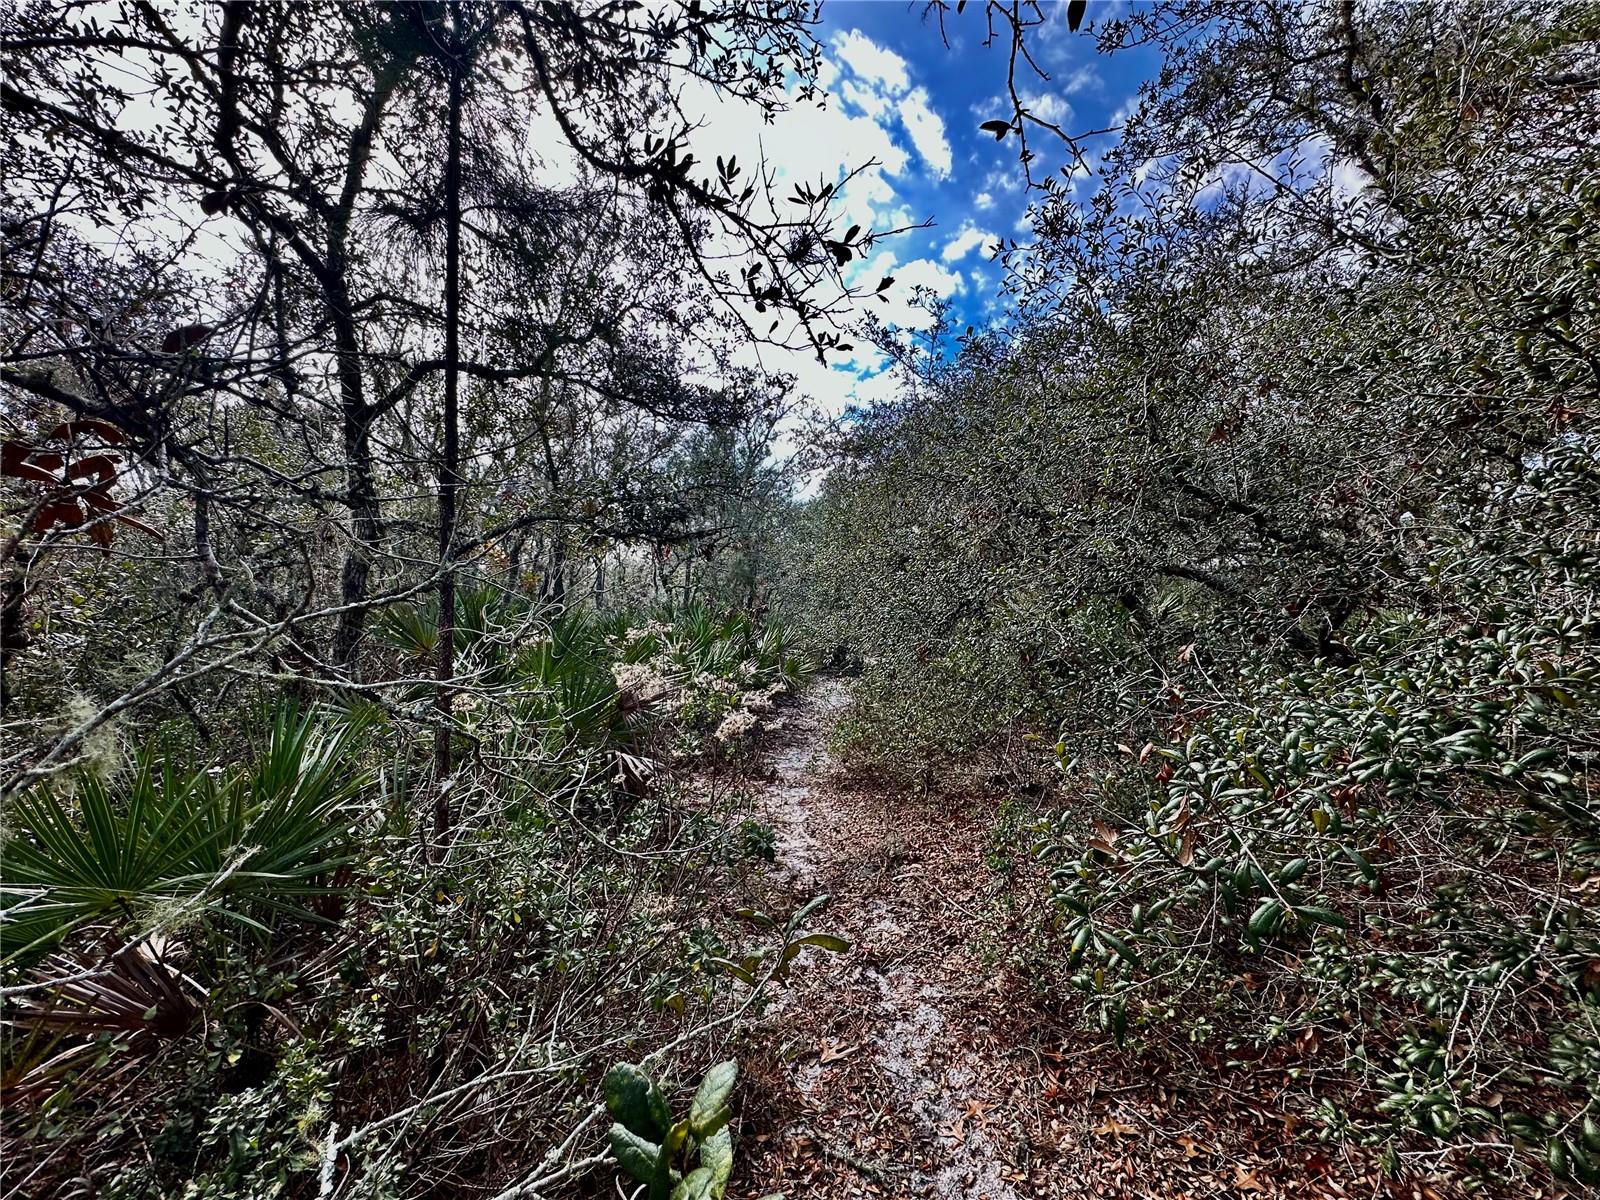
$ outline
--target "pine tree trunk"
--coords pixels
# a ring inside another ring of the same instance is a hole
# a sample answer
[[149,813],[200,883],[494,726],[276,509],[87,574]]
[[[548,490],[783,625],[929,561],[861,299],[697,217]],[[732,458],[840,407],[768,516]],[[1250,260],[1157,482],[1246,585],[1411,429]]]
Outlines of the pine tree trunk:
[[[443,448],[438,477],[438,548],[441,566],[438,595],[438,645],[436,703],[438,718],[435,745],[434,841],[441,855],[451,827],[449,792],[453,774],[452,756],[455,601],[454,547],[459,486],[459,343],[460,321],[462,65],[457,48],[449,63],[449,103],[445,189],[446,250],[445,309],[445,388],[443,422]],[[453,36],[460,38],[460,13],[455,11]]]

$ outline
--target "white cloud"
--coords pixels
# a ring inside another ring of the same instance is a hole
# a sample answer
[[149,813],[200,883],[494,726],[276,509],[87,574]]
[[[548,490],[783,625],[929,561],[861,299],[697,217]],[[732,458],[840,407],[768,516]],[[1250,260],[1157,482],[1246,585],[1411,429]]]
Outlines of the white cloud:
[[899,105],[901,119],[914,146],[936,176],[940,178],[949,178],[952,165],[952,151],[946,136],[943,120],[931,107],[926,89],[919,87],[910,93]]
[[1103,83],[1093,63],[1086,63],[1072,70],[1064,80],[1057,82],[1056,86],[1064,95],[1073,95],[1092,89],[1103,90]]
[[1022,104],[1035,117],[1051,124],[1062,126],[1072,118],[1073,110],[1062,94],[1054,91],[1023,93],[1020,97]]
[[911,88],[909,67],[905,59],[855,29],[836,34],[832,39],[833,53],[851,74],[837,89],[845,105],[868,118],[881,123],[892,109],[921,158],[936,178],[949,178],[954,161],[942,118],[933,108],[926,87]]
[[[903,394],[909,383],[886,355],[871,346],[857,342],[853,350],[845,355],[830,355],[828,365],[819,364],[813,356],[796,355],[781,367],[795,376],[797,393],[809,399],[815,412],[828,419],[838,419],[850,406],[869,408],[896,400]],[[895,276],[893,288],[881,299],[871,301],[871,311],[887,324],[909,331],[929,329],[932,317],[912,302],[912,292],[923,286],[942,299],[971,290],[981,293],[985,284],[976,277],[970,282],[932,259],[922,258],[898,266],[889,252],[875,255],[863,269],[877,277],[879,272]],[[781,431],[777,457],[790,457],[798,447],[798,426]],[[802,495],[809,496],[820,486],[821,475],[809,477],[801,486]],[[996,302],[986,297],[983,308],[993,316]]]
[[845,101],[875,120],[881,118],[887,111],[889,103],[889,96],[868,86],[864,86],[853,79],[848,79],[841,85],[840,92]]
[[981,192],[973,199],[974,207],[979,210],[987,210],[993,207],[995,199],[992,193],[986,190]]
[[992,244],[998,240],[997,236],[989,231],[980,229],[970,222],[965,223],[952,239],[944,247],[941,256],[946,263],[958,261],[980,247]]
[[725,101],[706,88],[685,98],[701,124],[691,136],[691,147],[702,162],[710,162],[717,156],[736,156],[749,180],[763,160],[774,176],[774,191],[786,195],[793,183],[839,182],[845,170],[873,161],[878,165],[865,169],[846,186],[841,196],[841,214],[865,225],[883,224],[883,216],[903,206],[891,179],[906,172],[911,155],[878,120],[837,105],[801,102],[791,95],[789,107],[775,114],[769,125],[755,106]]
[[888,323],[907,329],[926,329],[932,325],[932,316],[914,303],[914,293],[920,288],[925,288],[939,299],[947,298],[964,290],[965,282],[961,274],[930,258],[921,258],[896,266],[891,257],[884,273],[893,275],[896,281],[879,310],[880,317]]
[[855,351],[846,356],[838,357],[828,365],[817,363],[814,356],[804,361],[796,361],[792,368],[798,391],[809,398],[820,412],[830,418],[838,417],[851,403],[868,404],[881,398],[881,384],[872,383],[883,375],[887,360],[875,349],[858,346]]
[[909,228],[917,223],[910,209],[904,206],[900,206],[891,210],[880,210],[877,215],[881,226],[887,229]]
[[[838,181],[842,164],[879,163],[852,180],[841,193],[839,213],[844,219],[881,229],[914,224],[914,218],[898,188],[912,169],[945,179],[953,172],[953,157],[944,122],[925,87],[913,87],[910,67],[904,58],[855,30],[833,36],[822,63],[833,98],[826,106],[801,102],[791,93],[789,107],[768,124],[748,107],[702,96],[702,127],[692,137],[692,147],[702,162],[732,152],[752,172],[765,149],[777,194],[785,195],[793,182]],[[846,354],[830,353],[825,366],[807,351],[746,344],[735,350],[734,360],[794,375],[798,394],[809,398],[824,415],[836,416],[850,404],[870,405],[884,401],[900,386],[881,351],[846,334],[856,346]],[[920,330],[930,327],[932,316],[913,303],[913,293],[922,287],[941,300],[970,290],[962,273],[940,261],[937,251],[901,264],[894,253],[908,253],[896,238],[846,268],[846,280],[867,294],[856,306],[855,315],[872,314],[894,327]],[[885,275],[894,275],[895,284],[880,297],[873,290]],[[990,235],[973,230],[978,241]]]
[[860,79],[879,86],[895,96],[909,89],[909,76],[906,61],[893,51],[881,46],[857,30],[849,30],[835,36],[833,42],[837,55]]
[[991,195],[1002,193],[1021,192],[1024,186],[1024,178],[1021,166],[1016,163],[1014,153],[1010,160],[994,167],[984,177],[982,186],[985,194]]

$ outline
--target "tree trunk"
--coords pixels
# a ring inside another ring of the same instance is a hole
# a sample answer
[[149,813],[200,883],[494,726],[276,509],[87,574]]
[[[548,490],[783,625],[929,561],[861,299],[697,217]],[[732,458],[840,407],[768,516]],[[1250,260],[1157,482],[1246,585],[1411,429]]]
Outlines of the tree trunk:
[[371,431],[374,414],[366,399],[360,340],[348,285],[348,238],[354,203],[386,105],[403,73],[398,69],[381,74],[350,145],[345,195],[329,225],[327,259],[318,272],[334,333],[346,477],[346,502],[351,515],[352,546],[347,550],[341,572],[341,606],[332,649],[334,662],[353,675],[367,616],[366,604],[372,559],[378,551],[382,533],[380,500],[374,476]]
[[546,580],[545,595],[546,601],[554,606],[564,604],[565,594],[566,546],[564,534],[558,530],[552,534],[550,571]]
[[460,235],[462,68],[459,49],[460,15],[456,11],[452,36],[457,40],[449,65],[449,103],[445,184],[446,257],[445,300],[445,386],[443,424],[443,451],[438,474],[438,548],[441,566],[438,594],[438,645],[436,701],[438,720],[435,742],[434,840],[441,853],[451,826],[449,791],[452,780],[452,761],[455,595],[454,548],[459,477],[459,417]]
[[363,633],[366,615],[365,606],[372,558],[381,537],[380,505],[372,468],[373,458],[370,434],[371,417],[365,399],[358,337],[349,312],[349,297],[341,282],[329,289],[334,321],[346,479],[346,503],[350,512],[353,543],[347,550],[341,570],[341,611],[332,648],[334,662],[354,675],[355,661]]

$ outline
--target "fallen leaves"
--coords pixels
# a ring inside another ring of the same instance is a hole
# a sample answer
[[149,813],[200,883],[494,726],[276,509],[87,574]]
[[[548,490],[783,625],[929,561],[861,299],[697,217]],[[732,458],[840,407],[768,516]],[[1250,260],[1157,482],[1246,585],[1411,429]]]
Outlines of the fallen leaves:
[[[855,898],[839,915],[861,955],[849,970],[810,976],[795,1003],[769,1030],[777,1043],[798,1049],[772,1058],[772,1107],[746,1115],[754,1147],[751,1196],[781,1189],[809,1200],[893,1200],[922,1195],[969,1200],[1248,1200],[1377,1198],[1435,1200],[1424,1191],[1392,1191],[1375,1161],[1358,1150],[1318,1146],[1307,1134],[1305,1114],[1286,1111],[1275,1088],[1276,1073],[1199,1057],[1184,1063],[1112,1049],[1103,1038],[1073,1031],[1036,1006],[1033,982],[1023,972],[995,972],[970,954],[974,922],[988,921],[983,890],[998,886],[983,866],[984,824],[952,810],[911,810],[906,796],[877,791],[868,780],[834,780],[812,789],[804,802],[816,840],[814,889]],[[1171,830],[1173,855],[1190,862],[1204,854],[1204,841],[1183,809]],[[1097,849],[1114,859],[1122,852],[1118,830],[1102,820],[1089,831]],[[1292,1041],[1295,1057],[1317,1055],[1319,1032],[1310,1026]],[[917,869],[897,872],[881,869],[900,847],[915,852]],[[1016,931],[997,922],[981,931],[1002,940]]]
[[1092,1131],[1098,1136],[1137,1136],[1139,1132],[1138,1127],[1120,1120],[1114,1116],[1108,1116]]
[[857,1052],[861,1048],[859,1043],[846,1046],[842,1046],[825,1042],[820,1051],[819,1062],[825,1065],[842,1060]]
[[1242,1165],[1234,1166],[1233,1188],[1243,1192],[1265,1192],[1266,1188],[1257,1176],[1255,1168],[1248,1168]]

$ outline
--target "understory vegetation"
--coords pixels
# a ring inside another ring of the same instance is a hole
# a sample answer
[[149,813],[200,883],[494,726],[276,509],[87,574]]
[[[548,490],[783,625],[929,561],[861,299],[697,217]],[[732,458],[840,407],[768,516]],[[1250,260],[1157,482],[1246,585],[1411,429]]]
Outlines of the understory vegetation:
[[864,413],[837,436],[837,465],[798,534],[811,636],[862,664],[843,744],[858,762],[923,787],[1008,787],[1040,816],[1015,849],[1032,850],[1055,913],[1027,957],[1042,992],[1081,999],[1082,1019],[1124,1043],[1188,1060],[1185,1047],[1286,1071],[1297,1110],[1326,1136],[1380,1146],[1394,1171],[1462,1167],[1492,1192],[1528,1175],[1600,1184],[1600,810],[1592,775],[1600,733],[1600,449],[1593,422],[1600,390],[1600,123],[1594,101],[1596,13],[1587,7],[1399,5],[1144,11],[1104,32],[1102,44],[1159,43],[1167,65],[1098,169],[1103,184],[1086,205],[1051,178],[1034,206],[1032,243],[1005,246],[1018,317],[1006,334],[968,333],[957,356],[905,348],[905,400]]
[[1103,38],[1162,45],[1167,65],[1101,167],[1102,186],[1086,206],[1052,178],[1034,208],[1034,243],[1006,246],[1019,318],[1007,334],[970,334],[955,358],[907,349],[905,402],[859,415],[801,535],[813,636],[859,657],[858,703],[842,735],[857,759],[926,787],[1008,784],[1041,815],[1026,844],[1055,913],[1028,960],[1042,991],[1082,999],[1083,1019],[1134,1046],[1196,1046],[1287,1071],[1302,1113],[1331,1137],[1385,1146],[1393,1166],[1465,1161],[1485,1181],[1529,1172],[1600,1183],[1600,806],[1593,788],[1600,678],[1600,447],[1593,427],[1600,377],[1600,129],[1594,104],[1595,12],[1579,6],[1328,6],[1141,12]]
[[[5,1079],[14,1142],[39,1162],[40,1181],[82,1171],[101,1195],[162,1195],[176,1176],[189,1196],[266,1196],[315,1188],[336,1160],[348,1195],[394,1195],[527,1166],[518,1150],[583,1126],[590,1102],[578,1080],[597,1080],[624,1046],[660,1051],[744,1005],[751,984],[819,935],[712,919],[704,897],[760,862],[749,841],[745,749],[804,670],[776,628],[694,609],[673,619],[591,618],[470,592],[458,598],[458,649],[479,687],[461,707],[456,734],[474,755],[473,783],[451,795],[456,827],[448,848],[426,851],[427,806],[417,803],[430,748],[404,720],[361,698],[239,717],[263,737],[219,766],[188,758],[178,729],[165,730],[126,762],[96,762],[21,795],[9,810],[5,876],[6,950],[15,981]],[[400,667],[437,635],[427,612],[398,610],[384,628]],[[672,779],[690,763],[712,771],[691,793]]]
[[[850,677],[833,744],[842,769],[898,797],[976,796],[995,816],[990,864],[1014,923],[987,938],[1038,1012],[1187,1086],[1232,1069],[1273,1070],[1291,1134],[1368,1152],[1396,1182],[1443,1180],[1486,1195],[1600,1187],[1600,15],[1593,3],[1235,3],[917,5],[931,38],[949,22],[1011,69],[1010,99],[978,127],[1015,158],[1027,229],[990,248],[1005,277],[981,328],[921,289],[916,328],[875,320],[895,281],[863,266],[888,237],[845,211],[863,163],[799,184],[721,144],[712,111],[750,123],[824,100],[832,76],[805,0],[83,5],[27,0],[0,18],[0,300],[0,854],[4,1196],[710,1199],[769,1190],[741,1174],[740,1039],[797,963],[851,950],[799,871],[773,884],[781,839],[757,804],[789,703],[822,668]],[[1077,137],[1016,88],[1046,35],[1157,64],[1115,129]],[[861,346],[894,394],[826,422],[776,362],[848,360]]]
[[[0,392],[5,487],[0,665],[3,706],[3,1194],[180,1197],[531,1195],[612,1185],[600,1092],[608,1069],[634,1060],[672,1096],[802,956],[843,949],[806,904],[733,911],[775,850],[751,803],[759,743],[812,666],[771,608],[766,533],[788,506],[795,470],[772,453],[792,381],[734,360],[750,338],[735,306],[752,298],[790,322],[766,341],[827,354],[853,290],[839,271],[872,236],[846,226],[829,192],[779,219],[730,151],[710,178],[687,151],[683,92],[760,115],[816,74],[807,7],[490,4],[132,5],[115,11],[32,1],[5,13]],[[690,1173],[694,1196],[720,1195],[731,1165],[722,1133],[713,1177]],[[788,256],[788,238],[804,235],[828,252]],[[751,273],[732,280],[719,264],[742,254]],[[650,139],[615,124],[626,110]]]

